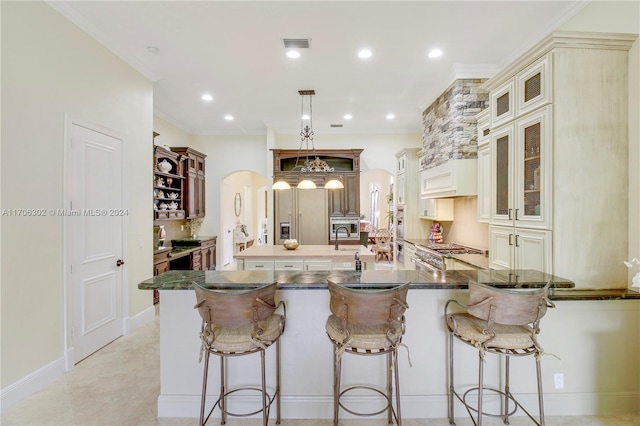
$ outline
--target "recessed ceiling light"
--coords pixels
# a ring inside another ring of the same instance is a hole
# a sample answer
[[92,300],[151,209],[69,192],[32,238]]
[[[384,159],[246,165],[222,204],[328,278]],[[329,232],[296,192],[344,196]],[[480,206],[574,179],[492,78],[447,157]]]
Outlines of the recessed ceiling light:
[[294,59],[296,59],[300,57],[301,55],[299,54],[301,53],[296,50],[288,50],[286,54],[289,58]]
[[233,121],[234,119],[235,118],[231,115],[225,115],[224,119],[228,121]]
[[372,55],[372,51],[368,49],[363,49],[358,52],[358,56],[363,59],[370,58]]
[[209,102],[213,101],[213,96],[210,94],[203,94],[201,98],[204,101]]
[[305,114],[301,116],[302,120],[309,120],[310,118],[310,116],[306,114]]
[[148,52],[154,54],[158,54],[160,49],[155,46],[147,46],[147,48]]
[[350,120],[352,119],[352,115],[348,114],[347,114],[342,117],[346,120]]
[[390,120],[395,119],[395,114],[391,113],[390,113],[386,115],[386,119]]
[[433,49],[428,53],[428,57],[431,58],[436,58],[442,56],[443,53],[442,50],[438,49]]

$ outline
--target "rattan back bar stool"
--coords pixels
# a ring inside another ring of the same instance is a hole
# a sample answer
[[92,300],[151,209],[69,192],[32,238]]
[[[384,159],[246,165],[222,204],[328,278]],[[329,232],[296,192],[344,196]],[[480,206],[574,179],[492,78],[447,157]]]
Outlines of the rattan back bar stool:
[[[326,323],[326,332],[334,347],[334,425],[338,426],[339,408],[358,416],[374,416],[387,411],[389,425],[395,420],[396,424],[401,425],[402,420],[401,416],[397,350],[400,345],[405,329],[404,313],[408,306],[406,300],[409,284],[382,286],[378,285],[353,287],[341,286],[329,280],[330,304],[331,313]],[[381,390],[372,386],[358,385],[341,388],[342,357],[344,353],[359,355],[387,355],[386,391]],[[340,400],[345,393],[355,389],[366,389],[382,395],[386,400],[386,406],[378,411],[370,413],[360,413],[347,408]],[[395,409],[393,402],[393,394],[392,379],[395,379]]]
[[[465,305],[455,300],[448,300],[445,306],[445,314],[446,326],[449,332],[449,367],[448,415],[450,423],[454,425],[454,397],[461,401],[466,408],[474,424],[480,426],[484,416],[501,418],[505,424],[509,424],[509,416],[513,415],[519,407],[536,425],[545,425],[540,360],[543,350],[537,341],[540,320],[546,314],[547,308],[556,306],[548,299],[549,281],[544,287],[534,288],[498,288],[474,282],[469,282],[469,303]],[[535,356],[539,412],[539,422],[515,399],[509,388],[509,361],[511,357],[523,357]],[[467,390],[461,396],[454,388],[453,345],[454,338],[476,349],[479,357],[478,386]],[[484,363],[486,354],[494,354],[503,356],[505,360],[505,376],[503,390],[484,386]],[[483,391],[489,391],[499,394],[502,399],[502,408],[500,413],[483,412]],[[448,313],[450,303],[455,303],[466,310],[466,312]],[[477,391],[477,407],[467,401],[468,395]],[[513,409],[509,409],[510,401],[514,403]]]
[[[286,307],[282,301],[275,303],[276,282],[265,285],[234,286],[234,288],[218,289],[206,288],[194,282],[194,286],[197,302],[195,306],[202,318],[202,323],[200,335],[202,344],[200,358],[204,355],[204,366],[200,418],[200,426],[204,425],[217,406],[221,411],[221,424],[225,425],[227,416],[246,417],[262,412],[264,426],[268,424],[270,407],[276,399],[276,424],[280,424],[280,337],[284,331],[286,318]],[[251,354],[260,352],[261,366],[261,388],[247,386],[227,390],[226,375],[226,358]],[[262,405],[260,409],[249,413],[233,413],[227,410],[227,396],[242,390],[260,391],[262,398]],[[210,354],[217,355],[220,359],[220,395],[205,418],[206,395],[209,360]],[[275,342],[276,347],[276,385],[272,395],[267,394],[265,364],[265,350]],[[284,314],[274,312],[281,306]]]

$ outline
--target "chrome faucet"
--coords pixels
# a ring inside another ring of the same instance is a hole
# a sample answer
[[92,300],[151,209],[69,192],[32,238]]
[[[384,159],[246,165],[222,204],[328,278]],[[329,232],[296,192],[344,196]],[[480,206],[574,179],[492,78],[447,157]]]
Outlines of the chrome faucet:
[[349,236],[350,238],[350,233],[349,229],[345,226],[338,226],[335,230],[335,250],[339,250],[338,241],[338,231],[339,229],[343,229],[346,230],[348,238]]

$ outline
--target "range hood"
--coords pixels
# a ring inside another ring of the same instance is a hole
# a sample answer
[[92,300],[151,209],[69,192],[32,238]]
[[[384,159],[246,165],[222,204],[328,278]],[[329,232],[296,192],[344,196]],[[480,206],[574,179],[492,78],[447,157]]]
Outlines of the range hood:
[[477,158],[462,159],[450,160],[438,166],[420,171],[420,192],[421,198],[444,198],[468,196],[473,196],[477,195]]

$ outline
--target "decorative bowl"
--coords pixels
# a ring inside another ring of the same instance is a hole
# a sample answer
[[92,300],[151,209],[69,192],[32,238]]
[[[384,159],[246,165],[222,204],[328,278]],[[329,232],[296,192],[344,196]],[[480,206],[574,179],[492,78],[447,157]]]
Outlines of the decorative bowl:
[[166,203],[160,203],[159,205],[159,209],[162,210],[166,210],[168,207]]
[[298,241],[295,239],[287,239],[286,241],[285,239],[283,246],[288,250],[294,250],[298,248],[299,246]]

